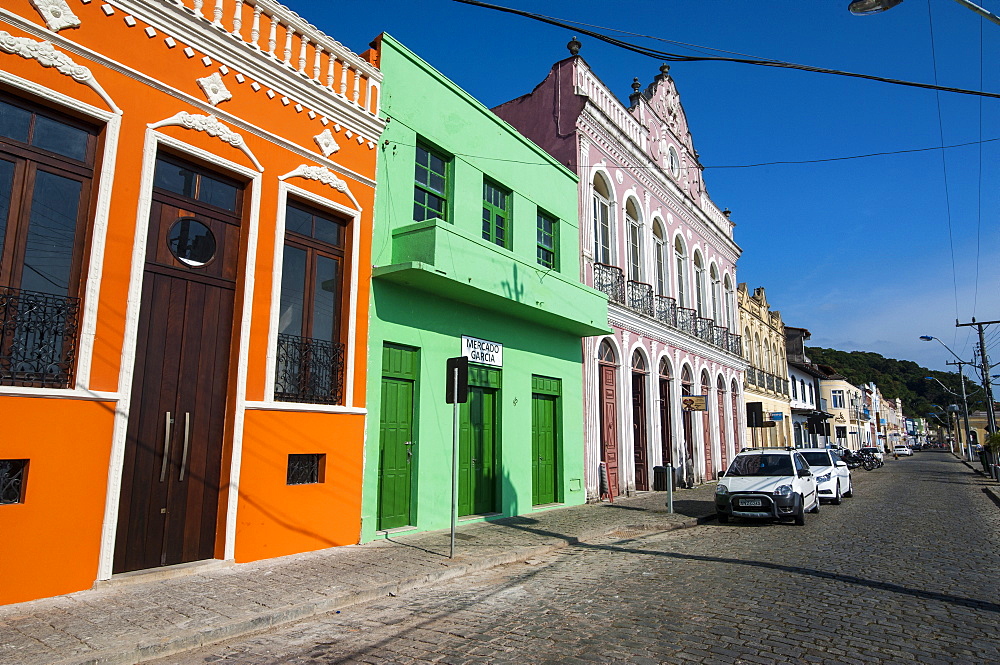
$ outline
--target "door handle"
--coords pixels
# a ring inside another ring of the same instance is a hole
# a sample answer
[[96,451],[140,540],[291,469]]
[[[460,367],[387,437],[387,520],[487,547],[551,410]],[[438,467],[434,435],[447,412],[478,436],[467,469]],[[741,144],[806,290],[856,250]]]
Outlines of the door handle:
[[407,441],[402,444],[406,446],[407,462],[408,464],[413,456],[412,448],[415,442],[411,441]]
[[167,411],[165,417],[165,427],[160,478],[160,482],[164,482],[166,478],[166,474],[168,462],[171,433],[171,427],[172,423],[171,412]]
[[471,458],[471,463],[474,467],[477,461],[476,458]]
[[179,477],[179,482],[184,480],[188,456],[190,429],[190,413],[185,411],[184,436],[182,456]]

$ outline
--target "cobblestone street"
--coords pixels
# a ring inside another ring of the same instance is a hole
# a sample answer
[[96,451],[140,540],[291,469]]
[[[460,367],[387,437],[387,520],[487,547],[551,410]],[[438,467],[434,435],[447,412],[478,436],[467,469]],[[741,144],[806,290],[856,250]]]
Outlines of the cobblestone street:
[[970,472],[970,468],[946,453],[924,452],[871,472],[855,471],[857,494],[840,506],[825,506],[800,529],[788,524],[717,523],[629,540],[629,534],[567,548],[526,562],[498,568],[294,624],[246,639],[156,661],[181,665],[212,663],[550,663],[1000,663],[1000,643],[994,630],[1000,614],[1000,595],[996,582],[1000,512],[995,485]]

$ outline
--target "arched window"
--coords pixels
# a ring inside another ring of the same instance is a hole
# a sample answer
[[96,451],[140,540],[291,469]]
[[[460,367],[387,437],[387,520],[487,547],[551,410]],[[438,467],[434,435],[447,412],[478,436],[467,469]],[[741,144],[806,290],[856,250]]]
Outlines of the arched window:
[[642,282],[642,227],[634,199],[629,199],[626,204],[625,217],[628,236],[628,278],[634,281]]
[[611,192],[610,187],[603,177],[595,175],[593,183],[592,208],[594,231],[594,262],[613,265],[613,224],[611,202]]
[[735,297],[733,291],[732,282],[728,273],[724,279],[725,314],[727,325],[730,331],[736,331]]
[[681,307],[688,307],[686,288],[687,272],[685,268],[687,257],[685,245],[680,235],[675,237],[674,246],[677,286],[677,304]]
[[746,359],[753,366],[753,346],[749,328],[748,327],[744,329],[743,336],[744,343],[743,344],[743,348]]
[[716,265],[713,263],[710,267],[711,295],[711,315],[716,325],[721,325],[723,321],[721,309],[721,283]]
[[654,259],[654,264],[655,273],[653,281],[657,295],[666,296],[668,286],[667,265],[668,259],[665,238],[661,221],[657,219],[653,223]]
[[758,333],[754,333],[754,341],[755,357],[753,360],[753,365],[759,369],[763,369],[763,362],[764,364],[763,356],[764,356],[762,344]]
[[645,359],[640,351],[636,350],[633,355],[632,360],[632,367],[633,371],[646,373],[647,367]]
[[606,339],[601,342],[598,352],[598,360],[602,362],[614,364],[616,360],[614,349],[609,340]]
[[792,399],[798,399],[797,385],[795,381],[791,381]]
[[811,404],[815,404],[815,400],[813,384],[811,382],[809,385],[809,401]]
[[705,283],[705,269],[701,253],[696,250],[693,259],[695,275],[695,300],[697,315],[703,318],[707,318],[706,314]]

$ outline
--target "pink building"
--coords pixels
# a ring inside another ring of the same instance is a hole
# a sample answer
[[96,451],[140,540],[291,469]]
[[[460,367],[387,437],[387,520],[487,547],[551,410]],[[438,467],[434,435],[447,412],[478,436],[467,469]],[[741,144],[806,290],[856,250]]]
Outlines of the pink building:
[[741,252],[733,239],[733,222],[709,199],[679,96],[665,64],[645,91],[636,78],[627,108],[577,53],[581,44],[574,39],[569,45],[572,56],[553,65],[547,77],[531,93],[495,108],[495,112],[578,174],[582,281],[608,294],[612,335],[585,339],[585,480],[589,499],[601,496],[600,463],[605,463],[612,495],[653,489],[654,465],[674,466],[676,482],[693,483],[713,479],[743,445],[745,432],[742,393],[744,368],[735,297],[735,264]]

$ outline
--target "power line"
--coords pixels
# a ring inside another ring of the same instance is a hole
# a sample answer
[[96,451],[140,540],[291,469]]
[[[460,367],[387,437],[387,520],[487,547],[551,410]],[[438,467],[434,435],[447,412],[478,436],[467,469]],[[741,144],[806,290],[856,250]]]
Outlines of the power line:
[[689,56],[645,47],[572,24],[565,20],[552,18],[539,14],[474,0],[453,0],[457,2],[520,16],[586,35],[620,48],[663,61],[676,62],[725,62],[788,69],[863,79],[910,87],[1000,99],[1000,93],[994,93],[922,83],[845,71],[817,67],[776,60],[756,58],[738,58],[719,56]]

